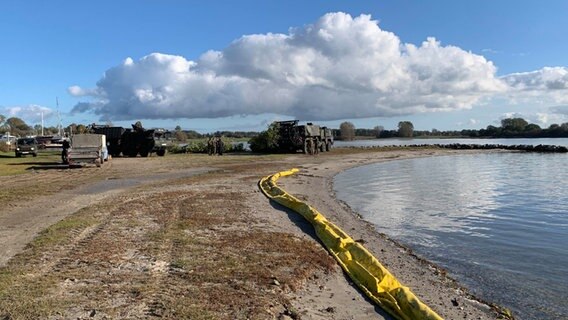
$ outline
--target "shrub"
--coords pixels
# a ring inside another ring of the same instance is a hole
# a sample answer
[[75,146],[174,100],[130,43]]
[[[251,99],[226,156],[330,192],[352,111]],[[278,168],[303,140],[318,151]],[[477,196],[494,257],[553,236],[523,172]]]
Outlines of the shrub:
[[272,123],[267,130],[261,132],[258,136],[254,137],[249,140],[250,148],[253,152],[273,152],[278,151],[279,127],[277,123]]
[[0,152],[7,152],[11,151],[10,149],[10,145],[5,143],[6,142],[1,142],[0,145]]

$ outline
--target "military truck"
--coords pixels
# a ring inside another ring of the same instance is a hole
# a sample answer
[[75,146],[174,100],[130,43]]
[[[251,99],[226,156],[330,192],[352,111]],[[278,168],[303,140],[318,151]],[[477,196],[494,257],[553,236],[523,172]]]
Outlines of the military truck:
[[324,152],[325,151],[330,151],[332,147],[334,142],[332,130],[326,127],[321,127],[320,130],[320,151]]
[[295,152],[299,150],[306,154],[315,154],[321,151],[329,151],[333,143],[332,133],[330,129],[309,123],[305,125],[299,125],[299,120],[290,120],[288,121],[283,121],[275,122],[279,134],[278,145],[282,151]]
[[151,152],[155,153],[159,156],[163,156],[166,154],[168,145],[168,141],[166,138],[167,131],[164,129],[154,129],[154,133],[153,134],[155,143],[153,148]]
[[115,157],[122,156],[136,157],[138,154],[143,157],[147,157],[150,153],[155,153],[159,156],[163,156],[166,154],[167,144],[163,137],[165,129],[152,129],[148,130],[143,128],[139,121],[132,125],[132,129],[126,129],[122,127],[115,127],[95,125],[91,125],[90,129],[92,133],[104,134],[107,138],[109,153]]
[[106,139],[108,151],[114,158],[120,156],[122,150],[121,147],[121,140],[122,136],[126,130],[122,127],[115,127],[96,125],[92,124],[90,128],[90,132],[97,134],[102,134],[106,136]]

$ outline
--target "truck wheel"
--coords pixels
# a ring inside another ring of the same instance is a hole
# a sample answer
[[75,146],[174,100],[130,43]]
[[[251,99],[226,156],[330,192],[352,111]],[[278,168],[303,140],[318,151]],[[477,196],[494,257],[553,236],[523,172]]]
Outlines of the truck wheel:
[[325,144],[325,148],[327,152],[328,150],[328,153],[331,149],[331,144],[332,143],[328,142]]
[[[129,157],[136,157],[138,153],[136,149],[129,149],[127,153]],[[123,153],[124,155],[124,152]]]
[[161,150],[163,149],[159,150],[156,152],[157,156],[165,156],[166,152],[166,151],[165,149]]
[[141,157],[148,157],[148,151],[141,151],[140,153]]
[[37,157],[37,153],[33,153],[33,157]]
[[316,150],[314,143],[314,141],[310,140],[307,141],[308,149],[308,154],[313,155],[315,154]]
[[304,140],[303,153],[305,154],[309,154],[310,150],[309,143],[310,142],[306,140],[305,142]]
[[321,142],[319,146],[319,151],[321,152],[325,152],[326,150],[325,151],[326,146],[324,142]]

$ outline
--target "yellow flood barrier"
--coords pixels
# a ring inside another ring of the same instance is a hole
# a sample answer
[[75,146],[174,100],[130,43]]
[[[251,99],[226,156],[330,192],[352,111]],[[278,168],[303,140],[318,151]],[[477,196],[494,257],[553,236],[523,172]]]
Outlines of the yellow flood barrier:
[[276,182],[279,178],[291,175],[299,171],[297,168],[292,170],[280,172],[263,178],[259,181],[259,187],[266,196],[280,204],[293,210],[300,214],[314,226],[317,235],[328,250],[335,258],[343,269],[365,294],[382,308],[396,318],[405,320],[420,319],[443,319],[423,303],[411,292],[409,288],[404,286],[369,252],[360,244],[355,241],[338,227],[329,221],[314,208],[296,198],[277,186]]

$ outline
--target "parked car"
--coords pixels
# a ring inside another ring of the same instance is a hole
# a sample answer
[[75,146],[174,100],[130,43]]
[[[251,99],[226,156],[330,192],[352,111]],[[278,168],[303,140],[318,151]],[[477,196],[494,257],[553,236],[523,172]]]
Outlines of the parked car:
[[30,154],[34,156],[32,157],[37,157],[38,147],[38,143],[36,139],[34,138],[19,138],[16,142],[16,146],[15,153],[16,157],[20,157],[24,155],[28,155]]

